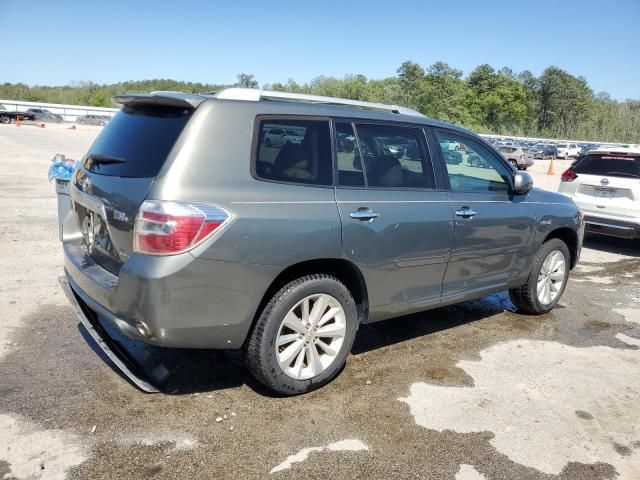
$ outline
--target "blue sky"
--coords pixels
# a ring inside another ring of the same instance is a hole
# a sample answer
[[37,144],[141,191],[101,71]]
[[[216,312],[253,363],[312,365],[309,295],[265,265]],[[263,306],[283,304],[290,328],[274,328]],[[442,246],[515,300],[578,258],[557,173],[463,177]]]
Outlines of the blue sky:
[[349,73],[361,73],[372,79],[392,76],[403,60],[410,59],[426,67],[439,59],[467,73],[477,65],[487,62],[497,68],[508,66],[517,71],[528,69],[538,75],[548,65],[556,65],[575,75],[584,75],[595,92],[608,91],[615,99],[640,98],[640,0],[576,0],[416,1],[281,0],[256,2],[247,0],[233,2],[175,1],[0,0],[0,25],[3,39],[0,43],[0,81],[55,85],[91,80],[102,83],[153,78],[165,78],[213,83],[232,83],[239,72],[253,73],[261,85],[290,78],[303,83],[321,74],[339,76]]

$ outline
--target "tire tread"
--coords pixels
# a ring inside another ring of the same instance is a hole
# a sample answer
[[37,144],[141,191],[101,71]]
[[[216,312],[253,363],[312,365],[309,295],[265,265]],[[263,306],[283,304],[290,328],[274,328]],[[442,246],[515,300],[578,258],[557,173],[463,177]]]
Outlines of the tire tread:
[[[264,337],[267,325],[271,319],[271,314],[276,307],[285,300],[287,294],[298,287],[310,281],[329,280],[339,284],[351,295],[345,284],[337,278],[331,275],[319,273],[305,275],[288,283],[275,293],[263,309],[257,321],[246,346],[245,357],[247,367],[255,378],[269,389],[281,393],[290,394],[303,393],[305,392],[284,392],[280,385],[274,381],[273,377],[268,372],[268,366],[264,361],[261,354],[261,348],[265,340]],[[323,384],[331,380],[332,376]],[[335,373],[339,373],[339,369]]]
[[[553,309],[561,297],[567,283],[568,277],[566,278],[560,294],[555,302],[552,302],[551,307],[547,307],[540,304],[537,300],[537,284],[538,274],[542,264],[547,255],[554,249],[558,249],[562,250],[565,256],[566,261],[569,257],[569,251],[567,245],[561,240],[557,238],[553,238],[542,244],[544,245],[536,252],[532,261],[533,268],[525,284],[509,291],[511,301],[516,307],[519,312],[534,315],[541,315]],[[567,260],[566,264],[568,269],[570,264]]]

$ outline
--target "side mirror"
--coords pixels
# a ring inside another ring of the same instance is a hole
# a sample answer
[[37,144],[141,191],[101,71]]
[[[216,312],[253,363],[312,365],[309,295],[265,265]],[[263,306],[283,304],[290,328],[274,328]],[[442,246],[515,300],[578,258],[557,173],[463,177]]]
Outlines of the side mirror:
[[533,187],[533,181],[532,177],[528,173],[521,171],[517,171],[514,175],[514,193],[522,195],[528,193]]

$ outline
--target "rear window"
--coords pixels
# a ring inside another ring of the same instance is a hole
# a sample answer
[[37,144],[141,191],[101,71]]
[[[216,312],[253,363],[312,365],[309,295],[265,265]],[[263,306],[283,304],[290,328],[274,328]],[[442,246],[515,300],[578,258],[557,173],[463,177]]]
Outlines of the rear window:
[[636,178],[640,178],[640,156],[633,156],[610,154],[604,155],[587,155],[574,165],[574,171],[579,174],[595,175],[604,176]]
[[[157,175],[181,132],[194,110],[173,107],[136,105],[125,107],[113,117],[97,138],[86,156],[85,167],[92,172],[104,175],[126,177],[152,177]],[[96,162],[90,161],[92,156],[104,158],[108,161]]]
[[328,120],[308,120],[289,118],[271,118],[259,119],[256,143],[254,153],[254,166],[256,176],[262,179],[281,182],[328,186],[332,184],[332,162],[329,124]]

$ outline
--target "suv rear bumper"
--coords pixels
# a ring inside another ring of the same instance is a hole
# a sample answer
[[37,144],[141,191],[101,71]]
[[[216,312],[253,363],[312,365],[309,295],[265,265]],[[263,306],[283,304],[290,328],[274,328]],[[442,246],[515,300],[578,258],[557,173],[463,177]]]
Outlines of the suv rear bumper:
[[60,277],[60,283],[63,290],[70,302],[78,318],[99,347],[116,366],[137,386],[142,390],[148,393],[155,393],[159,392],[158,388],[152,384],[144,373],[136,360],[131,356],[116,342],[112,340],[100,324],[96,312],[90,309],[88,305],[82,300],[77,295],[66,277]]
[[534,164],[534,158],[532,157],[526,157],[519,162],[518,161],[518,166],[527,168],[533,166]]
[[[93,261],[79,243],[64,243],[65,268],[70,287],[81,305],[110,323],[123,334],[130,338],[161,347],[233,349],[241,347],[249,330],[260,301],[272,280],[280,271],[279,267],[199,259],[187,254],[165,257],[132,255],[120,270],[119,276],[114,275]],[[144,337],[137,329],[140,322],[148,329],[149,335]]]
[[640,238],[640,223],[623,220],[600,217],[586,214],[584,219],[586,232],[631,239]]

